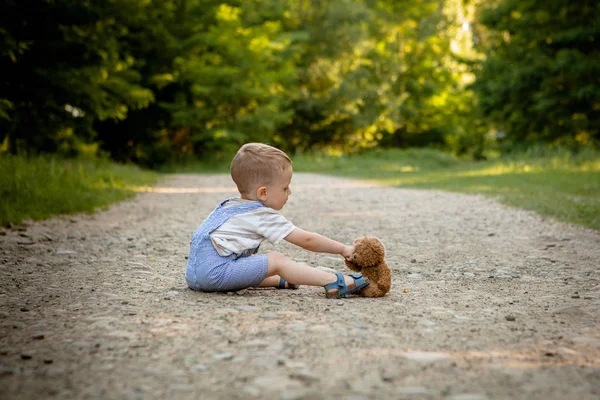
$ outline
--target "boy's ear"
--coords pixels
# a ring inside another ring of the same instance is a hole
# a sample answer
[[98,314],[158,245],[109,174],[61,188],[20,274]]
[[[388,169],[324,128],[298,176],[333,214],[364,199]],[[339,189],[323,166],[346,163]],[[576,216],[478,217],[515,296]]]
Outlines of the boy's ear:
[[267,197],[267,187],[265,186],[260,186],[257,190],[257,198],[262,201],[266,201]]

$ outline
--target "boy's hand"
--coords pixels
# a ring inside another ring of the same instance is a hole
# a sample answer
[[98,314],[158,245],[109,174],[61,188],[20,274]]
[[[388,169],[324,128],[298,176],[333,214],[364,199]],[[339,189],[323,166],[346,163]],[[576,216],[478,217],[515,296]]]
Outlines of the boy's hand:
[[341,254],[346,260],[351,261],[352,261],[354,251],[354,247],[352,246],[344,246],[344,248]]

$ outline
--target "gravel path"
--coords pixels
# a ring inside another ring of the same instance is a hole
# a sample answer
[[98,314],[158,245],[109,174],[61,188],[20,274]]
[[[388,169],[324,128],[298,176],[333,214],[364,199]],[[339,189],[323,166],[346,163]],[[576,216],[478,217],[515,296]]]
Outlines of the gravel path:
[[[151,191],[97,214],[57,218],[0,231],[0,398],[201,399],[384,399],[598,399],[600,395],[600,235],[594,231],[541,218],[535,214],[505,207],[482,197],[430,191],[380,187],[350,180],[309,174],[296,174],[284,214],[298,226],[350,244],[358,236],[378,235],[387,247],[387,260],[394,273],[392,290],[386,298],[326,300],[322,288],[303,287],[299,290],[251,289],[235,293],[209,294],[187,290],[183,275],[191,233],[218,201],[235,193],[228,175],[174,175]],[[345,270],[342,258],[311,253],[284,243],[276,249],[310,265]]]

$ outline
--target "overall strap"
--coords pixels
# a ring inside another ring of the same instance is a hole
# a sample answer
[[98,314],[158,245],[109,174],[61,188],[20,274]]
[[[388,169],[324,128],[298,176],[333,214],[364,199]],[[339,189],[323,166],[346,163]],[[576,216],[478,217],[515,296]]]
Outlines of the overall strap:
[[222,207],[232,198],[228,198],[219,204],[195,231],[191,240],[203,240],[211,234],[215,230],[218,228],[230,218],[237,215],[249,212],[264,206],[263,204],[257,201],[253,201],[242,204],[229,207]]

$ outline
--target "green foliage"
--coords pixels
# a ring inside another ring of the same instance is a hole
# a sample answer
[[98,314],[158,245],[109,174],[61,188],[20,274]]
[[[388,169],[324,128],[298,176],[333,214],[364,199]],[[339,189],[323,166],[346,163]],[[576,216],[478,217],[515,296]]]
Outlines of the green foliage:
[[487,53],[473,86],[478,95],[479,106],[485,118],[491,122],[495,128],[505,132],[509,141],[530,143],[541,142],[560,143],[564,145],[589,145],[600,140],[600,51],[597,43],[600,36],[600,6],[597,1],[587,0],[574,2],[566,0],[501,0],[493,3],[481,11],[481,22],[484,26],[482,49]]
[[[458,155],[481,159],[496,140],[488,131],[504,131],[506,144],[552,142],[593,146],[598,140],[600,100],[597,75],[600,67],[597,45],[600,9],[593,1],[539,0],[443,0],[326,0],[100,0],[96,2],[68,0],[5,0],[0,3],[0,63],[3,73],[0,103],[0,151],[61,154],[65,157],[104,151],[116,160],[133,162],[153,168],[207,158],[222,160],[242,143],[252,141],[268,142],[291,152],[326,149],[348,152],[363,148],[424,146],[450,149]],[[463,28],[470,21],[473,29]]]
[[56,157],[31,157],[0,155],[0,215],[0,226],[10,223],[17,224],[26,219],[40,220],[58,214],[69,214],[79,212],[91,212],[95,209],[135,195],[136,186],[147,186],[156,183],[159,176],[155,173],[144,171],[137,167],[115,164],[103,159],[84,159],[66,160]]

